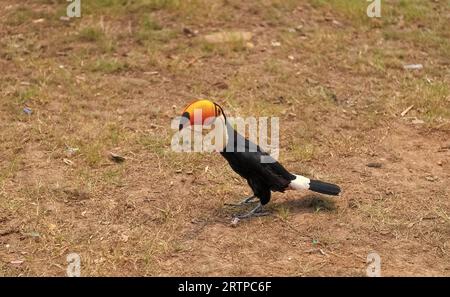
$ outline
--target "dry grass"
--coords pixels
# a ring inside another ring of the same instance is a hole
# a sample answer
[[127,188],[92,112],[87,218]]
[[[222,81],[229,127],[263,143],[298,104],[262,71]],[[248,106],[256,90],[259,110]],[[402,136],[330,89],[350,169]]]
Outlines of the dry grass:
[[[82,1],[82,18],[61,22],[66,3],[45,0],[21,2],[7,1],[0,9],[0,119],[2,126],[0,137],[0,275],[65,275],[67,253],[80,253],[84,275],[365,275],[366,255],[373,250],[381,254],[383,275],[449,275],[449,165],[448,134],[450,130],[449,1],[383,1],[382,19],[369,19],[365,14],[367,2],[359,0],[308,1],[162,0],[120,0]],[[170,150],[170,121],[187,102],[197,97],[215,98],[231,116],[280,116],[281,160],[290,171],[339,183],[344,190],[341,198],[331,199],[306,193],[275,194],[269,208],[274,215],[240,223],[236,229],[229,226],[229,216],[237,210],[224,207],[222,203],[236,201],[249,193],[249,188],[217,154],[179,154]],[[224,31],[252,31],[251,46],[241,39],[220,45],[205,42],[204,35]],[[108,159],[109,151],[125,156],[126,161],[118,165]],[[421,63],[423,70],[406,71],[403,65]],[[381,169],[365,167],[368,162],[382,162]],[[412,104],[413,108],[403,119],[399,114]],[[32,110],[31,116],[22,111],[26,106]]]

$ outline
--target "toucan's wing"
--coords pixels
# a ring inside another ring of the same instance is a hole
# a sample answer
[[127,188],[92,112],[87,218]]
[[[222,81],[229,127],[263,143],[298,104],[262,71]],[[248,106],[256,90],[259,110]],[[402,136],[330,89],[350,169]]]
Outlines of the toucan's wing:
[[253,143],[236,132],[236,144],[234,157],[239,167],[244,166],[245,170],[248,174],[247,178],[257,178],[267,185],[267,187],[274,191],[284,191],[288,186],[291,180],[295,179],[295,176],[289,173],[283,166],[267,153],[263,151],[260,147]]

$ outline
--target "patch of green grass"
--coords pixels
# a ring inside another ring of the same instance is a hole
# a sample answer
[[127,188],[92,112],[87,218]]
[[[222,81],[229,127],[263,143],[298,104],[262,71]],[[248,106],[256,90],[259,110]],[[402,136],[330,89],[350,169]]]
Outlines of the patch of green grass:
[[432,11],[432,7],[430,1],[406,0],[400,0],[397,4],[393,4],[396,6],[398,13],[404,16],[405,21],[410,22],[424,21],[424,18],[427,19]]
[[290,212],[288,207],[280,206],[282,207],[278,207],[277,210],[278,215],[281,219],[285,221],[289,218]]
[[112,146],[117,146],[123,135],[124,131],[122,131],[118,125],[114,124],[109,124],[107,127],[106,132],[107,130],[106,140],[111,143]]
[[116,186],[121,187],[124,185],[124,171],[122,167],[119,168],[115,167],[113,168],[109,168],[103,172],[102,176],[102,180],[106,183],[108,184],[112,184]]
[[170,140],[165,137],[159,137],[155,135],[142,134],[141,136],[137,138],[137,142],[145,148],[161,156],[170,149]]
[[158,31],[163,29],[164,28],[149,15],[147,15],[144,19],[141,24],[141,26],[144,30],[151,31]]
[[96,1],[86,1],[83,8],[83,13],[92,15],[101,13],[106,15],[141,14],[149,13],[163,10],[170,13],[175,13],[180,17],[189,17],[196,16],[209,7],[208,3],[204,0],[136,0],[132,1],[128,0],[100,0]]
[[313,159],[316,150],[314,145],[312,144],[298,144],[294,142],[290,142],[292,143],[287,147],[289,157],[287,158],[295,160],[296,162],[309,161]]
[[284,69],[282,65],[278,60],[274,59],[270,59],[265,61],[264,62],[264,68],[263,70],[267,73],[273,74],[276,75],[280,74],[284,72]]
[[321,198],[313,197],[310,203],[311,208],[312,206],[315,212],[326,211],[331,211],[336,210],[335,202],[331,199],[327,198]]
[[104,157],[102,151],[103,153],[103,146],[98,142],[94,142],[92,143],[86,143],[81,146],[80,147],[80,152],[83,156],[89,167],[95,167],[97,166],[103,161]]
[[445,119],[450,119],[450,88],[448,84],[441,81],[429,82],[423,79],[405,79],[402,83],[402,88],[405,92],[405,96],[402,101],[404,106],[414,104],[416,110],[421,111],[420,117],[429,122],[433,122]]
[[398,61],[392,65],[393,59],[386,59],[388,58],[388,54],[386,50],[381,50],[377,48],[372,48],[362,57],[358,57],[358,61],[366,64],[370,66],[371,67],[371,71],[375,71],[376,73],[381,75],[385,75],[387,68],[395,66],[398,67],[402,65],[399,65]]
[[34,100],[34,99],[38,97],[39,91],[38,87],[30,87],[23,89],[19,89],[15,91],[14,96],[16,100],[16,104],[21,106],[26,104]]
[[295,0],[272,0],[270,1],[262,1],[257,4],[253,6],[253,11],[258,14],[261,14],[264,19],[271,24],[284,25],[286,26],[289,25],[289,19],[284,16],[292,11],[299,5],[299,1]]
[[[125,13],[129,8],[131,1],[127,0],[97,0],[95,1],[86,1],[81,5],[83,5],[82,10],[82,14],[87,15],[94,14],[98,14],[100,13],[110,15]],[[142,2],[141,0],[137,2]]]
[[299,3],[299,1],[297,0],[271,0],[269,3],[270,6],[281,11],[286,13],[287,12],[291,11],[296,8]]
[[[166,57],[162,52],[157,49],[156,49],[154,44],[148,44],[148,46],[146,50],[146,56],[148,67],[155,68],[155,69],[162,68],[169,68],[166,66],[170,63],[169,58]],[[172,63],[176,63],[176,61],[172,59]]]
[[322,9],[326,8],[335,13],[341,14],[348,20],[362,21],[364,19],[369,19],[366,13],[367,7],[369,3],[365,1],[355,0],[312,0],[311,3],[313,7]]
[[90,66],[90,70],[96,72],[100,72],[108,74],[116,73],[127,70],[129,67],[127,63],[114,58],[102,58],[94,62],[94,64]]
[[[86,27],[81,29],[77,37],[78,40],[82,42],[86,42],[94,44],[99,48],[101,52],[105,54],[114,52],[116,49],[116,41],[112,38],[106,35],[102,29],[98,27]],[[91,52],[92,55],[92,49],[84,49]]]
[[104,37],[104,33],[100,28],[94,27],[84,27],[79,33],[79,39],[82,41],[91,42],[95,42],[99,41]]
[[204,41],[200,41],[199,43],[201,47],[201,49],[204,53],[214,55],[218,55],[224,57],[229,57],[234,53],[244,52],[247,50],[246,43],[244,40],[240,39],[236,39],[228,42],[220,43],[211,43]]
[[433,32],[421,30],[415,30],[401,31],[393,29],[387,28],[383,31],[383,35],[386,40],[402,42],[405,44],[409,44],[413,47],[421,49],[424,51],[433,51],[445,57],[447,56],[450,51],[450,41],[449,36],[447,36],[445,32]]
[[18,173],[19,169],[21,169],[22,160],[22,156],[20,155],[14,155],[4,167],[0,168],[0,187],[1,189],[3,183],[9,178],[13,177],[17,171]]
[[431,1],[411,0],[381,1],[381,18],[370,18],[367,14],[367,9],[371,2],[356,0],[312,0],[312,5],[317,9],[327,9],[332,13],[340,16],[343,20],[352,22],[354,25],[379,26],[380,22],[384,25],[394,24],[398,23],[400,19],[404,20],[406,25],[408,26],[416,22],[422,22],[424,21],[433,23],[433,22],[437,21],[433,19],[435,15],[434,8]]
[[115,41],[111,39],[106,38],[104,39],[103,39],[99,46],[101,50],[102,53],[106,54],[110,54],[115,52],[117,47],[117,45]]
[[9,98],[2,103],[5,108],[8,112],[11,117],[26,115],[23,111],[23,108],[26,107],[32,108],[33,112],[35,112],[34,108],[38,105],[46,103],[46,99],[44,95],[38,86],[34,85],[27,87],[23,87],[21,86],[16,88],[13,93],[6,97]]
[[147,44],[154,49],[158,48],[162,45],[168,42],[177,36],[177,32],[169,28],[165,28],[159,23],[149,14],[141,18],[138,30],[135,37],[138,42]]
[[28,22],[30,22],[35,16],[37,14],[30,9],[25,6],[22,6],[10,13],[6,18],[6,24],[9,25],[14,26],[18,26]]
[[196,5],[195,4],[199,1],[191,0],[142,0],[138,2],[134,5],[133,9],[137,10],[137,9],[141,10],[150,11],[164,10],[175,11],[185,8],[191,7]]
[[308,88],[306,91],[304,100],[308,102],[308,104],[319,104],[323,106],[326,106],[335,105],[337,99],[336,95],[333,90],[323,85],[318,85]]
[[393,206],[385,201],[377,200],[378,201],[373,201],[369,203],[365,203],[360,205],[359,210],[367,217],[368,221],[381,227],[388,226],[393,227],[401,225],[397,218],[398,214],[395,210]]

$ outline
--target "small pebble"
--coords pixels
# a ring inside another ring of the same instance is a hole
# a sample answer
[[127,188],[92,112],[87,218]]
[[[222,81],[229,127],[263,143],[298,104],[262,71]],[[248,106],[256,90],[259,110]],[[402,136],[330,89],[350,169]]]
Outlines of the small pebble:
[[237,227],[238,222],[239,224],[240,219],[236,217],[235,216],[232,220],[230,225],[232,226],[230,227],[235,227],[233,228]]
[[125,161],[125,158],[119,155],[112,152],[110,152],[109,156],[111,160],[117,163],[121,163]]
[[273,47],[280,47],[281,45],[281,43],[277,41],[272,41],[271,44]]
[[23,112],[27,114],[27,115],[31,115],[32,114],[32,110],[30,108],[26,107],[23,109]]
[[365,166],[372,168],[381,168],[382,166],[382,164],[380,163],[373,162],[375,163],[369,163]]

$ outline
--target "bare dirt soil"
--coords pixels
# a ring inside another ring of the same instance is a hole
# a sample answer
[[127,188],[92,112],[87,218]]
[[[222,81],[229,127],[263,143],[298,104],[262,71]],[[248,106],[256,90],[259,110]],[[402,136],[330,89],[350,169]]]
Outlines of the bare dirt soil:
[[[385,276],[450,275],[450,35],[450,1],[383,1],[381,19],[366,16],[367,1],[360,0],[267,0],[261,1],[207,0],[117,0],[81,1],[82,18],[66,19],[66,1],[0,1],[0,276],[37,275],[65,276],[68,253],[80,254],[82,276],[181,275],[366,276],[367,255],[373,251],[381,256],[381,273]],[[236,202],[251,193],[248,187],[219,154],[176,153],[171,150],[171,120],[194,98],[209,98],[221,104],[229,116],[276,116],[280,118],[280,161],[292,172],[340,184],[343,191],[340,197],[332,198],[305,192],[275,193],[268,208],[273,215],[239,222],[235,228],[229,224],[236,209],[224,206],[224,202]],[[210,42],[204,37],[215,32],[251,32],[251,39],[237,38],[227,42]],[[126,159],[118,164],[108,157],[112,151]],[[403,69],[408,64],[423,64],[423,69]]]

